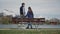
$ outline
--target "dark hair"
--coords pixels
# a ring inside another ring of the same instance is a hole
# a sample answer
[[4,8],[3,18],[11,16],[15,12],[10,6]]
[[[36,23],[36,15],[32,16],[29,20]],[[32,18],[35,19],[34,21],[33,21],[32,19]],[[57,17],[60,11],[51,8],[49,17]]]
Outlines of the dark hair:
[[32,13],[32,11],[31,7],[29,7],[27,8],[31,10]]
[[33,16],[33,12],[31,8],[32,7],[29,7],[27,8],[31,11],[29,11]]
[[22,5],[25,5],[25,3],[22,3]]

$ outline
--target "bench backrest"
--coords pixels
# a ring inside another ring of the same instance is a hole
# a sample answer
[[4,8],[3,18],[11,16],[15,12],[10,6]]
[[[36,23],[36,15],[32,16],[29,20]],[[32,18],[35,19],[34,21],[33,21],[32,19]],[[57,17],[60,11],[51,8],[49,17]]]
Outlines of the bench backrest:
[[45,18],[12,18],[12,21],[15,22],[45,22]]

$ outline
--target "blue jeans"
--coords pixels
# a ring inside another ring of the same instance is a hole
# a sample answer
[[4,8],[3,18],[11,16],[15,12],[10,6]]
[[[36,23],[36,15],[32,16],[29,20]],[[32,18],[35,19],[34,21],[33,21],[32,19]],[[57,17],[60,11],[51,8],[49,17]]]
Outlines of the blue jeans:
[[32,30],[32,24],[33,23],[29,22],[27,28],[29,28],[29,25]]

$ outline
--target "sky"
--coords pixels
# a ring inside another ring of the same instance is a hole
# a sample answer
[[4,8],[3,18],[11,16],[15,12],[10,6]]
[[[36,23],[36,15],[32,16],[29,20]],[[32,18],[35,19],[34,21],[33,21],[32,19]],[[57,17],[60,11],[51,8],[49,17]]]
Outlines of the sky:
[[[60,20],[60,0],[0,0],[0,12],[4,12],[5,15],[11,15],[16,16],[14,15],[19,15],[19,9],[21,5],[21,3],[23,3],[24,1],[25,5],[25,12],[27,13],[29,5],[32,9],[34,14],[35,19],[36,18],[40,18],[43,17],[48,19],[49,18],[59,18]],[[9,10],[7,11],[3,9],[5,9]],[[12,13],[12,11],[13,11],[13,12]]]

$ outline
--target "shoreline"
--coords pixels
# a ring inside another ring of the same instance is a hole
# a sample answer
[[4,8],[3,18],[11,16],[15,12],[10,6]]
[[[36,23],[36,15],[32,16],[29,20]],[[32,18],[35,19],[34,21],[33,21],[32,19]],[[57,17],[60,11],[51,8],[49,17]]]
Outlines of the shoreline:
[[3,28],[1,29],[0,27],[0,30],[60,30],[60,28],[45,28],[33,29],[22,29],[10,28]]

